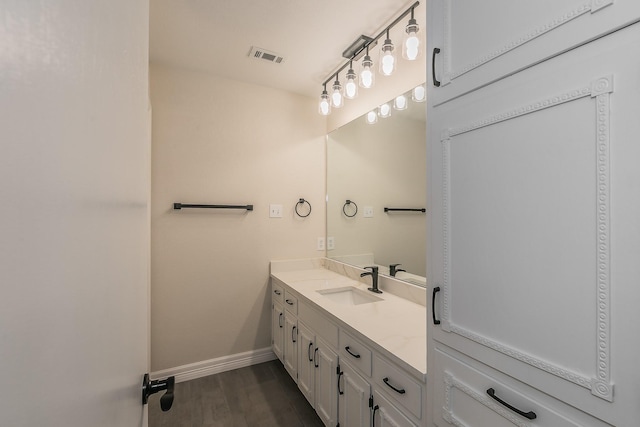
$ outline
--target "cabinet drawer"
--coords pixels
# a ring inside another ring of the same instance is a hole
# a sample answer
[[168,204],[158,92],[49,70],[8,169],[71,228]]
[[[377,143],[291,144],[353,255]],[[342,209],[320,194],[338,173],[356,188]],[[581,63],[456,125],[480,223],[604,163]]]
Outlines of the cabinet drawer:
[[286,310],[295,315],[297,315],[298,311],[298,304],[297,297],[296,297],[289,292],[285,290],[284,297],[284,306]]
[[348,360],[351,365],[359,369],[363,373],[369,377],[371,376],[372,364],[372,351],[359,341],[349,334],[341,330],[339,340],[340,349],[339,354],[341,358]]
[[283,303],[284,297],[284,290],[283,286],[279,284],[274,280],[272,278],[272,301],[276,301],[282,303]]
[[439,348],[435,348],[433,356],[438,370],[431,375],[430,379],[433,383],[434,412],[432,421],[439,427],[465,425],[483,425],[500,427],[523,426],[533,427],[538,426],[569,427],[587,426],[594,427],[610,427],[610,425],[588,415],[530,387],[489,367],[460,355],[460,359]]
[[299,306],[298,318],[317,334],[318,336],[323,338],[333,349],[337,349],[339,340],[338,328],[335,324],[328,320],[326,315],[322,314],[314,309],[309,305],[302,302]]
[[377,385],[396,401],[407,409],[418,418],[421,418],[422,396],[422,389],[421,385],[406,373],[380,357],[375,355],[373,368],[374,380]]

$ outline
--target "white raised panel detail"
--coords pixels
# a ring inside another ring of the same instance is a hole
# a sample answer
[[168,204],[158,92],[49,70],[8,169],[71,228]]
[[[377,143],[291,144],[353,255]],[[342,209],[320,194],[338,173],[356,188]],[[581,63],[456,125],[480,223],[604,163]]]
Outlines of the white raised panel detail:
[[591,0],[585,3],[563,13],[548,21],[530,29],[521,35],[510,40],[503,45],[488,52],[482,56],[462,67],[456,70],[451,69],[451,4],[452,0],[445,0],[444,14],[444,31],[443,50],[444,72],[441,81],[441,85],[447,85],[453,80],[487,63],[500,56],[517,48],[534,39],[552,31],[561,26],[583,15],[590,13],[594,13],[609,5],[613,4],[613,0]]
[[[443,218],[442,222],[443,250],[442,318],[442,330],[452,332],[542,370],[588,389],[596,396],[609,401],[613,401],[613,386],[610,375],[610,253],[610,197],[609,135],[610,125],[609,95],[613,92],[613,76],[609,75],[598,79],[585,86],[499,114],[443,131],[441,136],[443,173],[442,180],[442,202]],[[596,331],[597,357],[595,378],[590,378],[560,367],[455,325],[451,321],[451,310],[449,302],[451,298],[450,279],[451,275],[450,256],[451,250],[450,229],[450,146],[452,137],[518,117],[586,97],[594,98],[596,103],[597,151],[597,198],[595,202],[597,221],[597,327]]]
[[457,379],[447,371],[444,376],[445,388],[445,406],[443,409],[443,419],[449,423],[459,427],[471,427],[456,418],[453,414],[452,400],[451,397],[452,389],[455,388],[466,394],[472,398],[506,419],[517,427],[529,427],[531,424],[522,420],[484,395],[476,391],[468,385]]

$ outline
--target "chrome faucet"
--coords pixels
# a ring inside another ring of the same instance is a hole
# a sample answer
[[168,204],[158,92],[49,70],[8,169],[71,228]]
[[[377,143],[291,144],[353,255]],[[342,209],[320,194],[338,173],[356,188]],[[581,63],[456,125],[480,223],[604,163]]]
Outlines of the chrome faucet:
[[407,272],[405,271],[407,270],[396,268],[402,264],[390,264],[389,268],[390,274],[390,276],[395,277],[397,272]]
[[371,266],[369,267],[363,267],[366,269],[371,269],[371,271],[367,272],[361,273],[360,277],[363,277],[368,275],[372,276],[372,287],[368,288],[369,291],[376,293],[384,293],[378,289],[378,266]]

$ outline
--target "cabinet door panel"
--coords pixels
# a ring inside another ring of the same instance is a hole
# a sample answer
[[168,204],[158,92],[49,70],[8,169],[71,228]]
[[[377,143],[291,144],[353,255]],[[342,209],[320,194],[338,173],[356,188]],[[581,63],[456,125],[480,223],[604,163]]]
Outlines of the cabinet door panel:
[[[639,350],[630,327],[624,334],[612,330],[618,315],[618,326],[638,324],[637,318],[621,317],[626,304],[619,296],[638,302],[637,281],[638,225],[627,213],[640,210],[637,194],[640,174],[630,159],[640,156],[637,140],[640,130],[636,112],[640,111],[640,56],[628,54],[640,44],[640,24],[636,24],[443,105],[430,105],[428,113],[431,212],[429,272],[432,286],[440,286],[435,313],[442,323],[436,327],[431,323],[428,338],[452,346],[531,384],[560,399],[613,424],[625,425],[640,415],[633,403],[633,380],[623,372],[635,372],[623,354]],[[566,386],[550,387],[560,379]],[[429,361],[429,373],[433,372],[433,361]]]
[[370,410],[369,406],[370,388],[370,384],[359,375],[355,371],[349,364],[342,362],[340,365],[342,373],[340,388],[342,393],[339,397],[339,416],[340,426],[347,427],[370,427]]
[[533,2],[505,0],[497,0],[490,2],[480,2],[472,0],[438,0],[430,2],[428,17],[432,17],[429,24],[441,30],[429,32],[432,46],[442,49],[435,57],[437,75],[442,84],[441,89],[432,93],[439,103],[478,88],[575,47],[640,19],[640,2],[632,0],[540,0]]
[[381,394],[377,391],[374,391],[374,407],[373,424],[377,427],[415,427],[417,425],[404,416],[402,412]]
[[298,323],[296,318],[289,315],[285,312],[284,359],[284,365],[292,378],[297,382],[298,372],[298,344],[297,342],[299,338],[298,329]]
[[278,303],[273,303],[272,308],[272,347],[274,352],[280,361],[283,361],[284,349],[284,311],[282,306]]
[[315,393],[316,397],[316,411],[326,425],[334,425],[337,420],[337,372],[338,358],[336,353],[330,349],[328,345],[322,342],[322,340],[318,340],[317,348],[316,363]]
[[315,367],[314,362],[315,338],[313,332],[306,327],[302,322],[299,322],[298,355],[298,387],[311,405],[313,408],[315,405]]

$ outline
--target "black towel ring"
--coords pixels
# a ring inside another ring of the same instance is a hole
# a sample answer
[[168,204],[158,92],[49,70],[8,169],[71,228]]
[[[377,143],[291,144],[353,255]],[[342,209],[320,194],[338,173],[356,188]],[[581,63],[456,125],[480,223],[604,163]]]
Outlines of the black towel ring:
[[[306,200],[302,198],[300,198],[298,203],[295,206],[295,211],[298,216],[304,218],[309,216],[311,212],[312,208],[309,202]],[[303,204],[307,204],[309,208],[308,207],[308,212],[304,215],[300,214],[299,210],[298,212],[298,207],[301,205],[305,205]]]
[[[358,212],[358,208],[356,203],[352,201],[347,199],[344,205],[343,206],[343,211],[344,215],[350,218],[354,217],[357,213]],[[355,210],[352,215],[347,214],[346,209],[347,206],[352,204],[355,206]]]

